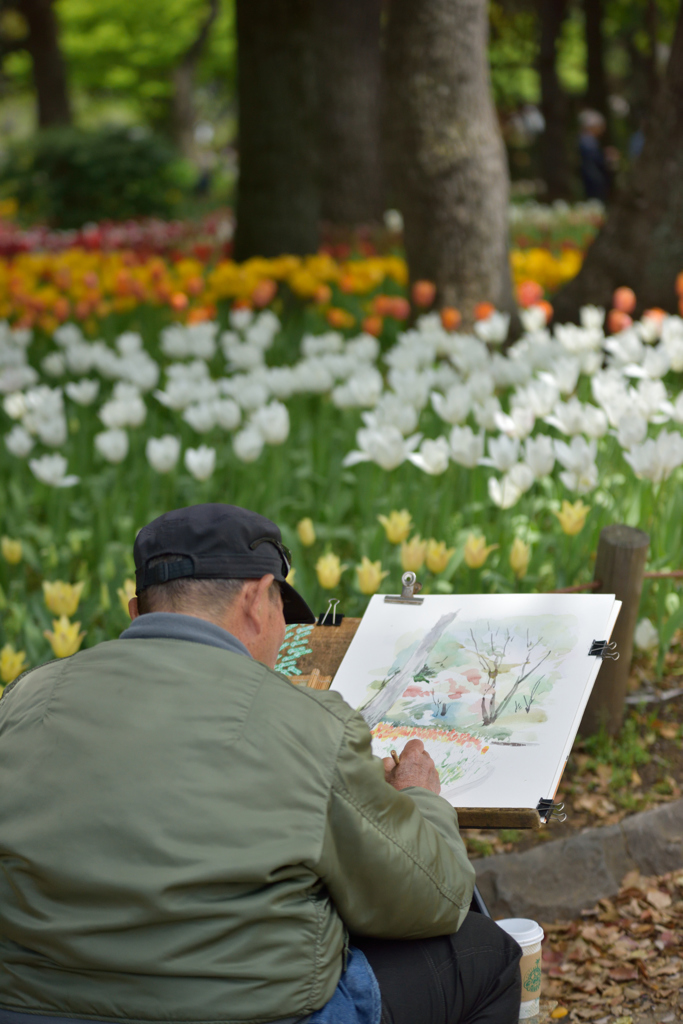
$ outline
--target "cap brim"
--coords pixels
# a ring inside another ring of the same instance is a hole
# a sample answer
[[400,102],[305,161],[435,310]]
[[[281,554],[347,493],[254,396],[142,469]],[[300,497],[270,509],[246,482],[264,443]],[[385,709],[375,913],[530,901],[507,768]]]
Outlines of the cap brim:
[[315,624],[317,620],[315,616],[305,601],[297,591],[289,584],[286,581],[280,580],[279,585],[283,601],[283,610],[286,624]]

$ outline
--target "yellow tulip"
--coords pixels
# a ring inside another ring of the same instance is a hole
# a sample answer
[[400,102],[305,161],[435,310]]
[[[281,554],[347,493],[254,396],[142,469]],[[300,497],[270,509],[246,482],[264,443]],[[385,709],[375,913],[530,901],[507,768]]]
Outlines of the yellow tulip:
[[84,585],[84,580],[72,585],[60,580],[51,582],[43,581],[44,598],[48,610],[58,616],[70,617],[76,612]]
[[288,584],[293,586],[295,578],[296,572],[296,568],[292,567],[286,577],[286,581]]
[[3,558],[10,564],[15,565],[21,561],[23,553],[22,542],[18,539],[13,539],[3,535],[1,542],[1,549]]
[[456,548],[447,548],[445,541],[437,541],[434,539],[427,540],[426,557],[426,563],[428,570],[435,574],[443,572],[447,567]]
[[531,546],[520,538],[516,537],[512,546],[509,557],[509,563],[515,575],[518,579],[522,579],[527,573],[531,554]]
[[390,543],[395,544],[400,544],[407,540],[411,527],[412,517],[408,510],[404,509],[400,511],[396,510],[392,510],[388,517],[380,514],[377,518],[385,530],[386,536]]
[[591,507],[583,504],[580,498],[576,502],[571,503],[567,500],[563,500],[561,510],[553,513],[559,520],[561,528],[566,535],[573,536],[579,533],[584,527],[587,515]]
[[306,547],[312,546],[316,540],[316,535],[313,523],[310,517],[305,517],[297,525],[296,529],[300,542]]
[[376,593],[380,586],[383,579],[389,574],[388,570],[382,571],[381,562],[380,560],[373,562],[366,556],[363,556],[360,565],[355,566],[360,592],[366,595],[371,595]]
[[9,684],[23,672],[27,666],[25,660],[25,651],[16,651],[12,645],[7,642],[0,651],[0,678],[4,684]]
[[71,623],[66,615],[61,615],[59,619],[53,620],[53,631],[45,630],[44,635],[49,641],[55,655],[59,658],[71,656],[78,651],[86,632],[79,632],[81,623],[77,622]]
[[403,570],[417,572],[421,569],[425,561],[427,546],[427,542],[422,540],[419,534],[407,541],[403,542],[401,546],[401,562]]
[[497,544],[487,546],[485,537],[470,533],[465,544],[463,555],[465,562],[469,568],[474,569],[481,568],[486,561],[490,552],[498,548]]
[[345,565],[341,565],[339,557],[332,553],[320,556],[315,566],[319,585],[325,589],[334,589],[339,583],[342,572],[348,567]]
[[129,601],[136,596],[136,585],[134,579],[126,578],[121,588],[117,588],[117,593],[122,607],[125,614],[129,614]]

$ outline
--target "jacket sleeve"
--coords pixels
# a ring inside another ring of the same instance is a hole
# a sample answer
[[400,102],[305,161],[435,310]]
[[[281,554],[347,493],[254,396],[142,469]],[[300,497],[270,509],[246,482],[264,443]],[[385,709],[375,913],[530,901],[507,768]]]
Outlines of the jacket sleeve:
[[359,714],[348,722],[338,758],[329,801],[321,858],[316,868],[348,930],[362,935],[385,938],[422,938],[456,932],[468,911],[476,877],[458,830],[457,814],[446,800],[425,789],[413,788],[399,792],[385,782],[382,762],[371,754],[371,733]]

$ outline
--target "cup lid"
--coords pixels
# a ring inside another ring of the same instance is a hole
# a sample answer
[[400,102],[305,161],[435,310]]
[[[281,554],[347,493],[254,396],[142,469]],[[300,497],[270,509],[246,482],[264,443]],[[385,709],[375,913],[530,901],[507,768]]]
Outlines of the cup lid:
[[530,919],[516,918],[495,921],[498,925],[517,941],[519,945],[530,945],[542,942],[544,935],[543,928],[535,921]]

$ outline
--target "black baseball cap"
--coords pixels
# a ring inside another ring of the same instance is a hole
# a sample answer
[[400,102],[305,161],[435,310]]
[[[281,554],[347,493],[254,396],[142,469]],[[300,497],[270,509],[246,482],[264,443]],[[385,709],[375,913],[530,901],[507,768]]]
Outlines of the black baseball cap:
[[[280,530],[274,523],[262,515],[240,507],[217,503],[208,503],[178,509],[165,513],[141,529],[135,540],[136,594],[148,587],[181,578],[212,579],[257,579],[271,572],[280,585],[285,623],[315,623],[315,617],[305,601],[286,580],[291,567],[290,553],[282,543]],[[159,563],[150,567],[150,561],[165,555],[183,556],[177,561]]]

